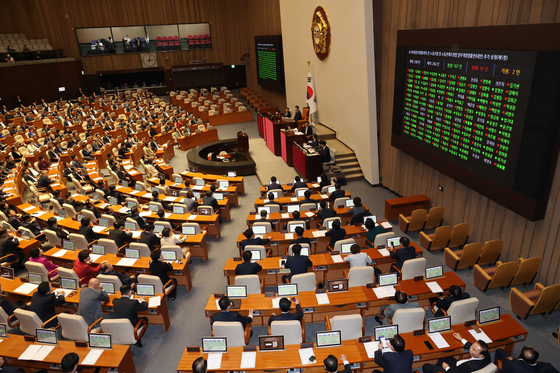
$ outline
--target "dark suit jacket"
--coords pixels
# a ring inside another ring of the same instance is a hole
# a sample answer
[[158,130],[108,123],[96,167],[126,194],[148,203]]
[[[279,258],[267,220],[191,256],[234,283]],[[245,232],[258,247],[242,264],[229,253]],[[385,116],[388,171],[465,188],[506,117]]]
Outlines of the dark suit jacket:
[[[489,353],[484,359],[480,360],[474,360],[465,362],[458,366],[453,366],[448,369],[446,373],[469,373],[481,369],[485,367],[491,363],[491,357]],[[472,344],[473,343],[467,342],[464,346],[465,349],[469,350]]]
[[332,193],[330,194],[329,199],[332,203],[333,202],[338,198],[346,197],[345,196],[346,193],[345,190],[339,189],[341,190],[336,190]]
[[55,182],[54,181],[54,180],[49,179],[47,176],[41,175],[37,183],[37,188],[45,188],[50,187],[50,184]]
[[165,286],[165,284],[171,279],[168,275],[168,271],[172,271],[173,269],[172,265],[170,263],[166,263],[161,261],[154,261],[150,262],[150,271],[151,275],[158,276],[161,280],[163,285]]
[[[455,297],[450,295],[442,299],[438,299],[436,302],[436,306],[440,309],[444,310],[448,310],[451,304],[455,301],[466,299],[470,298],[470,294],[463,292],[459,297]],[[442,315],[440,316],[443,316],[443,312]]]
[[138,311],[144,311],[148,309],[148,301],[140,302],[135,299],[131,299],[127,297],[122,297],[113,299],[113,303],[115,315],[115,318],[125,318],[129,319],[134,328],[139,321],[139,318],[137,314]]
[[0,306],[8,316],[10,316],[14,313],[14,309],[11,303],[3,298],[0,297]]
[[145,221],[141,216],[137,215],[132,215],[134,216],[129,216],[129,217],[137,222],[140,228],[141,229],[145,229],[146,225],[147,225]]
[[273,183],[268,186],[268,190],[274,190],[278,189],[283,190],[282,186],[280,185],[282,184],[277,183]]
[[330,241],[329,245],[334,251],[335,244],[337,241],[342,240],[345,238],[346,232],[344,228],[340,228],[342,229],[332,229],[324,234],[327,236],[331,238]]
[[128,284],[133,284],[134,282],[134,280],[129,276],[124,273],[116,272],[118,271],[112,270],[114,271],[109,271],[102,273],[100,271],[100,274],[107,275],[117,276],[123,285]]
[[236,275],[250,275],[257,274],[262,270],[262,266],[258,263],[255,262],[253,263],[249,261],[245,261],[237,265],[235,272]]
[[382,367],[384,373],[412,373],[413,353],[411,350],[407,350],[400,352],[391,352],[383,354],[380,350],[375,351],[375,363]]
[[157,250],[156,249],[155,244],[159,244],[160,239],[157,237],[155,233],[151,233],[143,231],[141,234],[139,241],[141,243],[147,244],[150,250],[151,251]]
[[303,237],[299,237],[289,243],[291,244],[289,245],[294,244],[302,244],[302,243],[311,245],[311,241],[310,238]]
[[119,229],[113,229],[108,232],[109,234],[108,238],[114,240],[117,245],[119,248],[125,245],[125,241],[126,239],[131,237],[132,235],[133,234],[128,234],[124,231]]
[[87,227],[81,226],[79,230],[79,233],[85,236],[85,237],[88,242],[89,243],[94,241],[98,239],[99,238],[97,234],[93,231],[92,227],[88,226]]
[[68,234],[60,228],[56,227],[48,227],[45,229],[51,230],[55,232],[59,238],[63,239],[67,239],[68,238]]
[[[55,307],[64,303],[65,299],[63,295],[57,296],[53,293],[42,295],[37,292],[33,294],[29,310],[35,312],[38,316],[43,322],[51,318],[55,315]],[[52,325],[57,325],[59,322],[53,322]]]
[[291,189],[293,193],[296,189],[301,188],[308,188],[307,183],[301,181],[294,184],[293,185]]
[[284,321],[297,320],[301,322],[301,320],[303,317],[303,311],[300,305],[296,303],[296,311],[295,313],[283,312],[281,314],[274,316],[270,316],[269,318],[268,325],[271,325],[272,321]]
[[331,217],[335,217],[337,216],[336,211],[332,208],[328,208],[320,210],[317,212],[317,216],[321,219],[321,224],[327,218]]
[[240,243],[240,246],[244,249],[246,245],[264,245],[271,241],[269,240],[271,239],[263,239],[259,237],[255,238],[242,240]]
[[211,318],[211,324],[212,326],[215,321],[234,322],[236,321],[241,323],[245,329],[246,325],[252,322],[252,318],[247,316],[247,317],[241,315],[237,312],[233,311],[227,312],[221,311],[223,312],[213,314]]
[[559,373],[550,363],[541,362],[537,362],[535,366],[531,366],[524,361],[515,359],[513,360],[504,359],[503,361],[502,373]]
[[306,273],[308,268],[313,266],[313,264],[309,258],[310,257],[298,255],[294,255],[287,258],[285,265],[285,268],[289,268],[291,272],[289,278],[291,279],[293,275],[299,274]]
[[403,263],[407,260],[416,258],[415,250],[414,247],[410,246],[408,247],[404,247],[400,249],[390,252],[390,257],[397,260],[394,266],[398,268],[398,269],[402,269]]
[[295,111],[294,116],[294,122],[301,120],[302,120],[302,116],[301,111],[297,110],[299,111]]

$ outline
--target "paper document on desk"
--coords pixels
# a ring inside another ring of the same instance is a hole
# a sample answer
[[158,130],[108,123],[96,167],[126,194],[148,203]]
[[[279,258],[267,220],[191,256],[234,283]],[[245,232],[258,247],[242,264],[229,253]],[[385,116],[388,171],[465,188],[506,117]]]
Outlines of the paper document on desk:
[[446,348],[450,346],[441,334],[442,333],[428,333],[428,335],[430,338],[435,344],[439,349]]
[[87,355],[84,359],[80,364],[83,365],[95,365],[97,361],[102,354],[104,350],[102,349],[91,349]]
[[476,340],[482,340],[487,343],[491,343],[493,342],[488,336],[481,328],[481,333],[476,333],[476,331],[472,329],[470,329],[469,332],[475,339]]
[[294,239],[294,234],[292,233],[286,233],[285,235],[285,239],[288,239],[286,240],[290,239],[290,240]]
[[331,259],[332,259],[334,263],[343,263],[344,261],[341,255],[331,255]]
[[122,207],[122,208],[118,210],[118,212],[124,214],[128,214],[130,211],[131,210],[126,207]]
[[[117,266],[125,266],[130,267],[134,265],[137,260],[138,259],[128,258],[123,258],[118,261]],[[91,254],[90,255],[91,257]]]
[[430,289],[432,292],[433,293],[439,293],[443,292],[443,290],[439,284],[438,285],[437,281],[433,281],[431,282],[427,282],[426,284]]
[[99,205],[98,208],[103,209],[104,209],[110,205],[107,203],[103,203]]
[[383,228],[387,229],[391,229],[392,227],[392,225],[390,223],[386,222],[381,222],[380,224]]
[[330,302],[329,298],[327,293],[319,293],[321,294],[316,294],[316,298],[319,305],[325,304],[329,304]]
[[56,257],[63,257],[68,251],[69,250],[61,249],[59,250],[51,256]]
[[302,364],[303,365],[308,365],[314,363],[310,359],[314,354],[313,348],[307,348],[303,349],[299,349],[299,353]]
[[149,199],[153,198],[153,195],[151,193],[148,193],[144,194],[145,195],[141,197],[145,198],[151,198]]
[[288,219],[290,214],[288,213],[282,213],[281,216],[282,219]]
[[389,250],[385,249],[378,249],[378,252],[384,257],[390,256],[390,254]]
[[311,185],[313,186],[311,187],[316,188],[317,188],[321,185],[316,183],[315,183]]
[[32,360],[34,357],[39,351],[43,346],[44,345],[31,345],[19,356],[18,360]]
[[272,299],[272,308],[280,308],[279,306],[279,302],[281,298],[279,297]]
[[132,235],[132,238],[136,239],[140,238],[142,231],[131,231]]
[[172,213],[165,213],[164,217],[167,218],[169,218],[170,217]]
[[99,226],[93,226],[92,229],[95,233],[99,233],[103,232],[106,228],[107,227]]
[[194,215],[192,214],[186,219],[189,220],[196,220],[197,216],[198,215]]
[[141,191],[135,190],[129,193],[132,195],[135,195],[139,193]]
[[42,211],[36,211],[36,212],[32,214],[35,217],[39,217],[43,215],[48,214],[48,212]]
[[395,295],[395,290],[394,286],[381,286],[383,287],[373,288],[374,293],[376,294],[377,298],[382,298],[391,297]]
[[325,230],[318,230],[316,231],[312,231],[312,233],[315,238],[320,237],[325,237],[325,235],[327,231]]
[[102,257],[102,255],[96,254],[91,254],[89,255],[92,262],[93,263],[97,262],[96,261]]
[[26,294],[26,295],[30,293],[38,287],[38,285],[36,284],[29,283],[25,283],[14,290],[15,293]]
[[43,345],[35,354],[32,359],[32,360],[37,361],[43,361],[56,346],[53,346]]
[[143,211],[138,214],[142,217],[147,217],[152,215],[152,211]]
[[207,359],[207,370],[219,370],[221,367],[222,358],[222,354],[221,352],[219,353],[209,353]]
[[376,341],[373,341],[369,342],[363,343],[363,345],[369,358],[374,358],[375,351],[379,350],[378,349],[378,342]]
[[291,197],[290,200],[292,202],[297,202],[298,200],[298,198],[296,197]]
[[313,212],[307,211],[309,212],[305,212],[305,214],[307,217],[311,217],[315,215]]
[[119,185],[118,184],[115,188],[115,189],[119,190],[125,188],[123,187]]
[[255,368],[256,364],[256,357],[257,352],[256,351],[253,351],[249,352],[243,352],[241,358],[240,369],[246,369]]
[[166,197],[165,196],[164,201],[175,201],[176,197]]
[[151,308],[159,307],[161,304],[161,298],[158,296],[153,296],[155,297],[150,297],[148,300],[148,307]]
[[197,190],[202,190],[203,188],[203,186],[194,186],[190,189]]
[[31,206],[29,207],[28,207],[24,209],[22,210],[26,212],[27,212],[31,210],[35,209],[35,206]]

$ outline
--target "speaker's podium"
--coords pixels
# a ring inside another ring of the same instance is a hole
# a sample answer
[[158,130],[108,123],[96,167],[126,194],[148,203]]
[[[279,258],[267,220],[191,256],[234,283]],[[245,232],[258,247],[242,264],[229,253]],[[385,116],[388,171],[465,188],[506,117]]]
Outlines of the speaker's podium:
[[248,152],[249,148],[249,145],[248,136],[246,133],[242,133],[240,130],[237,134],[237,151],[240,152],[244,153]]

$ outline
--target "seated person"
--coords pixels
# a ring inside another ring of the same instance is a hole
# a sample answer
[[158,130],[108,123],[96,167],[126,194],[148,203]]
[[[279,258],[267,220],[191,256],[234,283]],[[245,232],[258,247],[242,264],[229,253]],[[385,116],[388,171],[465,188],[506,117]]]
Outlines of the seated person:
[[337,215],[336,211],[329,205],[327,203],[325,200],[321,200],[320,203],[320,209],[317,213],[317,215],[321,221],[322,226],[323,224],[325,219],[328,218],[332,217],[336,217]]
[[332,183],[330,179],[328,178],[326,174],[322,174],[321,177],[321,181],[319,185],[319,190],[322,190],[323,188],[323,187],[332,185]]
[[412,373],[413,357],[414,353],[410,350],[405,350],[405,340],[399,334],[395,334],[391,339],[387,341],[388,347],[390,351],[382,351],[383,347],[381,341],[378,344],[378,349],[374,354],[376,364],[383,368],[383,370],[374,369],[372,373],[392,372],[407,373]]
[[19,241],[14,237],[10,236],[9,232],[4,228],[0,228],[0,258],[8,256],[8,257],[2,260],[10,262],[17,259],[16,263],[12,264],[12,268],[16,271],[18,271],[25,268],[23,263],[25,255],[24,251],[19,248]]
[[[299,218],[301,216],[299,211],[294,211],[292,214],[293,219],[290,221],[296,221],[303,220]],[[283,225],[282,230],[287,230],[288,222]],[[306,220],[306,229],[310,229],[310,226],[308,222]]]
[[308,256],[301,256],[301,244],[295,244],[292,249],[293,256],[289,256],[285,261],[284,268],[290,269],[290,274],[281,276],[283,283],[288,283],[294,275],[300,274],[307,273],[308,269],[313,266],[313,264]]
[[[65,303],[65,299],[64,294],[57,295],[53,290],[49,282],[45,281],[37,287],[37,292],[33,294],[29,310],[36,313],[43,323],[55,316],[55,307]],[[44,326],[47,328],[51,328],[59,324],[56,318]]]
[[269,206],[274,205],[278,206],[281,211],[281,204],[277,202],[273,199],[275,199],[274,193],[268,193],[267,198],[268,198],[268,202],[265,202],[264,206]]
[[129,229],[123,230],[124,223],[118,220],[113,223],[113,229],[108,231],[108,238],[114,241],[118,248],[125,246],[127,241],[129,241],[132,237],[132,233]]
[[522,349],[518,359],[512,358],[504,349],[497,349],[495,355],[495,361],[499,360],[502,361],[502,373],[558,373],[558,371],[549,363],[538,361],[539,357],[539,352],[534,347],[528,346],[524,346]]
[[416,258],[416,255],[414,247],[410,247],[410,240],[406,237],[402,237],[400,240],[401,248],[396,251],[393,245],[390,249],[389,247],[390,253],[390,257],[397,260],[394,266],[401,270],[404,263],[407,260]]
[[265,210],[261,210],[260,215],[260,219],[255,219],[255,222],[268,222],[271,224],[271,228],[274,232],[275,226],[275,225],[273,221],[267,221],[268,212]]
[[82,316],[87,325],[91,325],[100,318],[103,317],[102,303],[109,301],[109,294],[105,291],[103,289],[98,279],[93,278],[88,282],[88,286],[80,289],[77,315]]
[[443,298],[439,298],[435,297],[429,299],[430,304],[435,303],[437,310],[434,316],[439,317],[445,316],[443,311],[447,311],[453,302],[460,300],[471,298],[469,294],[465,292],[463,292],[461,287],[457,285],[451,285],[449,289],[450,295]]
[[80,223],[79,233],[85,237],[88,242],[89,243],[93,242],[99,239],[99,238],[98,234],[93,231],[92,224],[90,218],[86,217],[83,217]]
[[299,202],[300,207],[303,204],[307,203],[311,203],[315,204],[318,202],[315,200],[310,198],[312,193],[310,192],[312,191],[308,190],[304,192],[304,199]]
[[402,309],[421,308],[418,302],[408,302],[408,297],[406,293],[401,291],[395,291],[395,299],[396,303],[381,307],[380,311],[379,316],[375,316],[375,320],[379,323],[383,325],[389,325],[390,323],[388,318],[390,317],[392,318],[397,310]]
[[274,176],[272,176],[270,180],[271,182],[268,186],[268,191],[278,189],[283,191],[282,185],[277,182],[277,178]]
[[101,214],[94,205],[92,200],[89,199],[85,201],[85,205],[83,210],[87,210],[93,213],[96,218],[99,219],[101,216]]
[[165,218],[165,210],[161,209],[159,209],[157,213],[158,217],[158,218],[155,219],[155,222],[159,222],[158,221],[162,222],[166,222],[170,224],[173,230],[178,227],[177,226],[177,225],[173,223],[170,219]]
[[307,244],[310,246],[311,246],[311,242],[310,238],[304,237],[303,238],[304,230],[302,227],[296,227],[295,229],[295,233],[297,238],[291,241],[290,244]]
[[308,188],[307,183],[303,182],[299,176],[296,176],[294,180],[295,181],[291,189],[292,194],[296,192],[294,191],[299,188]]
[[170,229],[166,227],[166,228],[163,229],[162,234],[161,242],[160,243],[161,247],[166,246],[178,246],[178,244],[182,243],[186,240],[188,236],[186,235],[182,235],[182,234],[177,238]]
[[259,273],[262,269],[262,267],[259,263],[255,262],[251,262],[252,255],[252,251],[244,251],[243,254],[243,262],[237,265],[235,272],[236,275],[255,275]]
[[157,191],[153,191],[152,193],[152,197],[153,197],[151,201],[152,202],[160,203],[164,209],[165,210],[169,210],[169,205],[164,201],[159,199],[159,192]]
[[370,258],[368,254],[361,252],[360,251],[360,247],[358,244],[354,244],[351,246],[351,250],[352,254],[345,257],[344,260],[346,262],[350,262],[351,269],[353,267],[362,266],[366,266],[373,263],[372,259]]
[[345,229],[341,227],[341,221],[339,220],[334,220],[332,225],[332,229],[326,232],[324,236],[330,237],[330,242],[329,244],[330,248],[334,250],[337,241],[345,239],[346,233]]
[[214,213],[218,213],[219,211],[218,201],[214,198],[212,194],[213,194],[212,189],[211,191],[207,191],[205,195],[202,199],[202,204],[206,206],[212,206],[214,210]]
[[341,185],[338,183],[336,183],[335,186],[335,191],[330,194],[329,197],[330,202],[333,203],[336,199],[340,198],[345,197],[346,193],[346,191],[341,189]]
[[[140,229],[145,229],[147,225],[146,220],[145,222],[144,218],[139,215],[138,207],[136,206],[132,208],[130,213],[128,217],[136,221]],[[152,225],[152,229],[153,231],[153,227]]]
[[165,262],[161,254],[161,250],[157,249],[159,250],[154,250],[151,254],[151,260],[149,267],[151,275],[158,276],[162,282],[164,286],[171,280],[174,284],[174,288],[169,292],[167,300],[176,300],[177,284],[177,280],[169,277],[168,273],[174,269],[171,263]]
[[89,264],[93,263],[91,261],[90,254],[89,250],[85,249],[78,253],[78,260],[74,261],[73,269],[76,274],[80,279],[80,285],[84,285],[88,284],[89,280],[95,277],[100,269],[100,264],[94,267]]
[[366,245],[368,248],[372,248],[375,241],[375,239],[378,234],[387,233],[387,231],[381,225],[377,225],[372,221],[374,220],[370,218],[365,221],[365,226],[367,230],[366,237],[367,238]]
[[284,321],[297,320],[301,322],[303,315],[303,311],[297,298],[295,299],[296,309],[295,313],[289,313],[292,302],[288,298],[284,297],[279,300],[279,306],[282,312],[279,316],[274,313],[269,317],[268,323],[269,327],[273,321]]
[[115,271],[111,263],[109,262],[103,262],[100,266],[100,272],[98,273],[105,275],[117,276],[123,285],[131,285],[136,281],[136,277],[135,275],[129,276],[127,274]]
[[265,245],[270,242],[270,237],[265,238],[255,237],[255,235],[252,229],[248,229],[243,233],[246,238],[247,239],[240,241],[240,245],[243,250],[247,245]]
[[362,205],[361,198],[359,197],[354,197],[353,199],[354,207],[352,207],[348,212],[354,216],[355,216],[362,213],[365,213],[366,211],[365,207]]
[[218,303],[221,310],[221,313],[214,313],[211,318],[211,326],[215,321],[228,322],[240,322],[244,328],[253,321],[253,309],[249,309],[249,313],[247,317],[241,316],[237,311],[231,311],[231,302],[227,296],[221,297]]
[[156,245],[159,245],[160,242],[160,238],[153,232],[154,230],[154,225],[152,224],[148,224],[150,225],[146,225],[145,230],[141,233],[140,237],[139,242],[142,243],[146,244],[149,248],[151,252],[155,251],[156,249]]
[[421,367],[424,373],[434,373],[443,371],[447,371],[449,373],[465,373],[477,371],[485,367],[491,363],[491,357],[486,342],[479,340],[474,343],[469,342],[458,333],[453,333],[453,337],[458,340],[464,345],[464,349],[468,349],[470,357],[467,359],[458,360],[451,356],[438,359],[437,364],[425,364]]
[[56,270],[59,266],[54,264],[49,260],[43,256],[43,250],[38,247],[32,247],[30,250],[30,256],[29,261],[31,262],[43,264],[45,268],[49,274],[49,279],[55,278],[58,274]]
[[[134,328],[140,321],[138,314],[138,312],[146,311],[148,308],[148,302],[143,297],[131,299],[133,293],[130,284],[123,284],[120,288],[121,298],[114,298],[113,302],[115,317],[117,319],[121,318],[128,319]],[[135,346],[143,347],[140,339],[138,339]],[[143,317],[144,320],[148,323],[148,318]]]
[[25,228],[29,230],[35,235],[35,239],[42,242],[46,239],[43,233],[40,225],[36,222],[36,218],[31,216],[30,214],[24,213],[21,218],[21,227]]

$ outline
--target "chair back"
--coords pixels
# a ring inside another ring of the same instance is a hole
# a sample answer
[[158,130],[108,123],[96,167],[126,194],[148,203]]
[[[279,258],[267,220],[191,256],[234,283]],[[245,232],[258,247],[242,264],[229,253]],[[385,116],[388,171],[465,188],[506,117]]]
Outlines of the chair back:
[[272,226],[270,222],[256,222],[253,224],[253,228],[255,226],[264,226],[266,230],[266,233],[268,233],[272,232]]
[[261,294],[261,284],[260,279],[258,275],[238,275],[240,276],[235,276],[235,285],[243,285],[247,286],[247,294]]
[[170,223],[165,221],[156,221],[155,220],[154,225],[157,225],[164,226],[164,228],[168,228],[170,231],[170,235],[174,234],[173,233],[173,229]]
[[554,285],[548,286],[543,289],[542,290],[538,299],[535,303],[535,307],[531,311],[531,315],[539,314],[544,313],[550,313],[553,311],[560,301],[560,284],[556,284]]
[[18,231],[23,232],[27,232],[29,236],[31,239],[35,239],[36,237],[34,233],[30,230],[29,229],[22,226],[21,225],[18,229]]
[[85,237],[85,236],[81,234],[71,233],[68,235],[69,239],[75,243],[75,251],[79,251],[83,250],[88,249],[88,242]]
[[284,335],[284,345],[300,344],[303,342],[302,337],[302,326],[299,320],[280,320],[271,322],[270,335]]
[[125,220],[125,222],[132,223],[136,224],[135,225],[135,229],[136,231],[140,231],[141,230],[139,225],[137,221],[136,220],[129,217],[128,216]]
[[385,233],[379,234],[377,235],[373,244],[374,248],[376,248],[379,246],[385,246],[388,238],[396,237],[396,234],[393,232],[387,232],[389,233]]
[[519,260],[519,267],[517,273],[512,281],[511,286],[515,286],[521,284],[528,284],[532,283],[538,272],[540,268],[541,264],[541,258],[539,257],[525,259],[521,258]]
[[148,245],[144,243],[132,242],[131,242],[129,246],[132,249],[138,249],[141,257],[150,257],[151,253],[151,252]]
[[8,322],[9,316],[4,310],[4,309],[0,307],[0,323],[6,325],[7,330],[11,330],[12,328],[10,327]]
[[75,279],[79,285],[80,279],[73,269],[61,267],[59,267],[58,266],[57,271],[60,275],[61,278],[66,278]]
[[[311,248],[309,244],[305,243],[301,243],[299,244],[302,248],[307,248],[310,255],[311,255]],[[291,256],[293,255],[293,253],[292,249],[295,244],[290,244],[288,248],[288,255]]]
[[45,266],[41,263],[33,262],[29,260],[25,262],[25,266],[29,273],[41,274],[41,282],[49,281],[49,275],[47,270]]
[[279,213],[280,211],[280,206],[275,204],[270,204],[265,206],[271,207],[270,208],[271,213]]
[[74,217],[78,214],[77,213],[73,206],[69,204],[64,203],[62,206],[66,212],[66,217],[69,218],[76,218]]
[[199,224],[197,223],[184,223],[180,226],[185,227],[193,227],[195,228],[195,232],[196,234],[200,234],[201,233],[201,229]]
[[97,223],[97,219],[95,215],[92,211],[85,209],[84,209],[80,211],[80,214],[82,214],[89,218],[90,218],[91,222],[93,223]]
[[355,244],[357,243],[354,238],[347,238],[349,239],[338,240],[335,244],[335,248],[334,246],[333,251],[337,251],[341,252],[343,244],[344,245],[351,244]]
[[316,276],[314,272],[307,273],[294,275],[291,279],[291,283],[294,283],[298,285],[298,292],[312,291],[316,291]]
[[306,225],[307,223],[303,220],[296,220],[294,221],[289,221],[287,224],[287,228],[288,232],[290,231],[290,227],[294,225],[299,225],[303,224],[304,230],[306,229]]
[[401,276],[401,280],[405,280],[412,279],[418,276],[424,276],[425,272],[426,264],[426,259],[422,257],[418,258],[406,260],[403,264],[401,271],[402,272]]
[[461,223],[454,226],[448,245],[449,248],[453,248],[465,245],[469,236],[470,227],[470,223]]
[[334,207],[345,207],[345,200],[349,200],[351,198],[347,197],[339,197],[341,198],[336,198],[333,204],[331,205]]
[[518,266],[518,262],[509,262],[505,263],[498,263],[495,269],[494,275],[488,288],[504,287],[508,287],[510,284],[517,271]]
[[113,226],[116,221],[115,217],[111,215],[106,214],[102,214],[101,217],[101,218],[106,219],[109,221],[109,225],[110,227]]
[[341,228],[342,226],[342,219],[339,217],[328,217],[330,218],[325,218],[322,224],[322,228],[323,227],[327,228],[329,226],[329,222],[334,222],[335,220],[339,220],[341,223]]
[[118,276],[114,275],[99,274],[98,273],[97,278],[100,282],[104,282],[113,283],[115,291],[119,291],[120,287],[122,286],[122,282],[120,280]]
[[470,321],[476,319],[476,310],[478,306],[479,302],[478,298],[472,297],[471,298],[455,301],[451,305],[447,311],[448,316],[450,316],[452,325],[460,324],[464,324],[466,321]]
[[399,333],[409,333],[413,331],[418,330],[424,329],[425,312],[423,308],[419,307],[418,308],[402,309],[398,309],[395,313],[393,317],[393,324],[398,325]]
[[205,209],[210,209],[210,214],[215,214],[214,209],[212,206],[204,205],[202,205],[197,207],[197,213],[200,214],[200,210],[204,208]]
[[430,251],[440,250],[445,248],[449,242],[453,230],[451,226],[443,226],[436,228],[434,235],[432,239],[432,243],[430,247]]
[[363,334],[364,329],[362,316],[359,314],[353,314],[349,315],[340,315],[334,316],[331,320],[331,330],[341,330],[341,340],[355,340],[361,338]]
[[441,207],[433,207],[429,210],[424,227],[424,230],[430,230],[440,226],[442,224],[444,215],[445,208],[440,206]]
[[413,211],[412,212],[408,224],[407,232],[412,232],[421,230],[424,226],[426,222],[427,214],[428,214],[426,209],[418,209]]
[[482,252],[482,243],[477,242],[475,243],[471,243],[464,246],[462,251],[462,255],[460,256],[460,260],[455,269],[455,270],[460,269],[473,267],[477,262]]
[[374,268],[371,266],[359,266],[357,267],[353,267],[349,269],[348,276],[349,280],[348,282],[348,286],[351,287],[364,286],[370,283],[374,283]]
[[62,331],[62,337],[66,339],[77,341],[81,341],[88,342],[88,326],[83,317],[79,315],[77,315],[66,313],[60,313],[57,318],[61,327]]
[[21,332],[31,335],[36,335],[36,329],[41,329],[43,323],[36,313],[32,311],[25,310],[18,308],[14,310],[15,317],[19,320],[20,324],[19,325]]
[[169,245],[167,246],[161,246],[161,250],[164,251],[174,251],[178,260],[180,259],[184,259],[190,257],[190,254],[188,254],[188,250],[190,250],[186,247],[182,248],[182,247],[175,245]]
[[496,263],[500,256],[503,248],[503,240],[499,239],[494,239],[496,240],[487,241],[484,246],[478,262],[479,265],[494,264]]
[[260,251],[261,259],[267,257],[267,251],[265,247],[261,245],[246,245],[244,249],[244,251]]
[[300,210],[301,212],[305,211],[309,211],[313,209],[317,209],[317,205],[314,203],[305,203],[300,206]]
[[[494,363],[490,363],[485,367],[483,368],[473,372],[471,373],[496,373],[497,369],[497,367]],[[400,333],[400,330],[399,331]]]
[[103,333],[107,333],[111,334],[112,344],[119,345],[131,345],[137,342],[134,335],[134,327],[131,323],[129,319],[120,318],[118,319],[103,319],[100,324],[102,329]]
[[214,336],[225,337],[227,338],[228,347],[241,347],[245,345],[244,336],[244,330],[243,325],[239,322],[221,322],[217,321],[212,324],[213,334]]
[[53,212],[56,214],[58,214],[58,211],[63,209],[61,205],[60,205],[58,201],[53,198],[50,198],[50,202],[53,207]]
[[5,212],[0,211],[0,221],[4,221],[8,222],[9,219],[8,218],[4,213]]
[[97,244],[102,245],[104,246],[105,250],[105,254],[117,254],[119,249],[115,241],[111,239],[110,239],[103,238],[98,240]]
[[164,285],[161,280],[158,276],[141,274],[137,276],[137,280],[138,284],[149,284],[154,285],[156,294],[163,294],[164,292],[163,285]]

